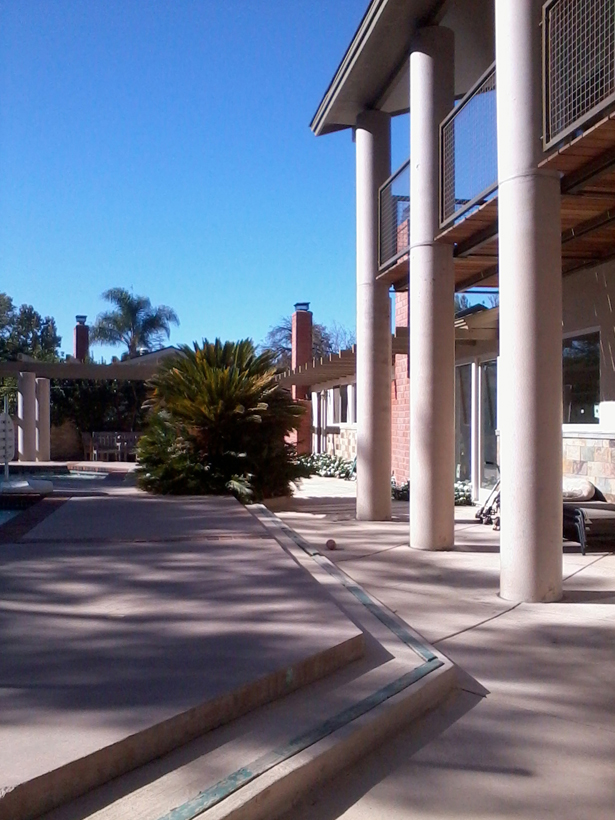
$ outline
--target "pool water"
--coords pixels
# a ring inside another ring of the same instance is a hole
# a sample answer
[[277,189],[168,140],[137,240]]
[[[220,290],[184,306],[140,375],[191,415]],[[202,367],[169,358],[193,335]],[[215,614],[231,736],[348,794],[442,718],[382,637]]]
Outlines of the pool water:
[[76,471],[71,471],[69,472],[60,473],[42,472],[29,477],[33,477],[55,481],[62,480],[105,480],[109,473]]
[[0,510],[0,526],[1,526],[10,520],[14,517],[19,514],[20,510]]

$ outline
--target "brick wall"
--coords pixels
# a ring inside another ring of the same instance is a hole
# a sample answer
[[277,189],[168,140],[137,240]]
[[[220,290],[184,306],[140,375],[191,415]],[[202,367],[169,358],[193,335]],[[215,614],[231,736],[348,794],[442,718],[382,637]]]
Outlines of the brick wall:
[[[409,426],[410,388],[408,355],[395,355],[394,376],[391,386],[392,414],[392,473],[396,483],[406,483],[409,478],[409,453],[410,431]],[[408,292],[396,292],[395,297],[395,327],[408,327]]]

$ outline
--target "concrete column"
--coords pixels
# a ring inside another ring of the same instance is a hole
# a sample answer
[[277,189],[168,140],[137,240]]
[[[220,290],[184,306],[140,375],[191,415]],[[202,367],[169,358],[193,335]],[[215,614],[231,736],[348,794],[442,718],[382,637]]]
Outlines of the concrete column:
[[451,549],[454,544],[455,425],[454,402],[455,387],[454,278],[452,247],[433,242],[439,227],[438,207],[439,191],[439,124],[454,105],[454,36],[452,31],[437,26],[420,29],[413,42],[410,60],[411,157],[410,273],[410,545],[420,549]]
[[320,453],[320,436],[319,427],[320,423],[319,418],[319,392],[313,391],[311,395],[311,405],[312,427],[312,453]]
[[378,188],[390,175],[390,116],[380,111],[365,111],[359,115],[355,129],[356,157],[357,305],[357,488],[356,514],[359,520],[385,520],[391,516],[391,371],[392,360],[390,302],[387,284],[375,281],[378,271]]
[[18,374],[18,461],[36,461],[36,377],[34,373],[24,372]]
[[471,475],[472,493],[474,500],[478,501],[480,493],[481,449],[480,408],[480,367],[478,361],[473,361],[471,367],[471,394],[472,398],[471,409]]
[[501,486],[501,597],[516,601],[554,601],[562,595],[562,302],[560,186],[556,175],[536,169],[542,153],[540,0],[496,0],[497,117],[498,137],[500,327],[499,383]]
[[356,394],[355,395],[356,388],[355,384],[348,384],[347,390],[348,412],[348,424],[356,424],[356,414],[355,410]]
[[36,378],[36,461],[50,461],[50,429],[51,425],[50,420],[50,383],[49,379],[43,378]]

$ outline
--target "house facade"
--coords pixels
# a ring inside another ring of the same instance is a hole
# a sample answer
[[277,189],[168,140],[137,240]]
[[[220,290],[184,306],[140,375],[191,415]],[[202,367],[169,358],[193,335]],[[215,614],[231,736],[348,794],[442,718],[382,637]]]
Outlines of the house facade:
[[[451,549],[454,541],[453,479],[461,471],[486,484],[494,480],[494,457],[501,473],[501,595],[508,600],[549,601],[562,596],[562,472],[595,475],[604,485],[615,477],[611,446],[615,439],[613,301],[615,230],[615,17],[612,0],[372,0],[310,124],[317,137],[346,128],[353,133],[356,155],[357,305],[356,393],[357,467],[357,517],[374,521],[390,516],[391,434],[395,414],[391,388],[392,344],[389,289],[408,293],[408,349],[395,358],[409,361],[409,402],[410,546],[421,549]],[[479,286],[499,288],[498,341],[475,337],[463,356],[456,339],[453,295]],[[390,164],[391,117],[410,112],[409,160],[392,175]]]

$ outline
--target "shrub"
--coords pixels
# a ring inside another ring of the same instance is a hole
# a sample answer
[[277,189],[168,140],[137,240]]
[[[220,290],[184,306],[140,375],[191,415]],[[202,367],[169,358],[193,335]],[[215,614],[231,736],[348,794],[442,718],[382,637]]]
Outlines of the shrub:
[[303,410],[275,380],[275,369],[270,352],[257,355],[251,340],[222,343],[218,338],[213,344],[204,339],[202,345],[182,346],[177,356],[164,361],[150,384],[150,417],[138,449],[138,482],[144,489],[159,493],[232,494],[244,501],[290,494],[290,482],[307,474],[305,467],[297,461],[294,448],[284,440],[287,434],[296,427]]
[[[454,485],[454,502],[456,506],[473,506],[472,493],[470,482],[464,481],[457,481]],[[409,483],[398,484],[392,479],[392,497],[394,500],[405,501],[409,501]]]
[[301,465],[307,470],[309,475],[318,475],[322,477],[329,477],[350,480],[356,478],[356,468],[355,461],[349,461],[327,453],[301,455],[298,460]]
[[473,506],[474,504],[472,497],[472,489],[470,481],[457,481],[454,486],[455,492],[455,506]]

